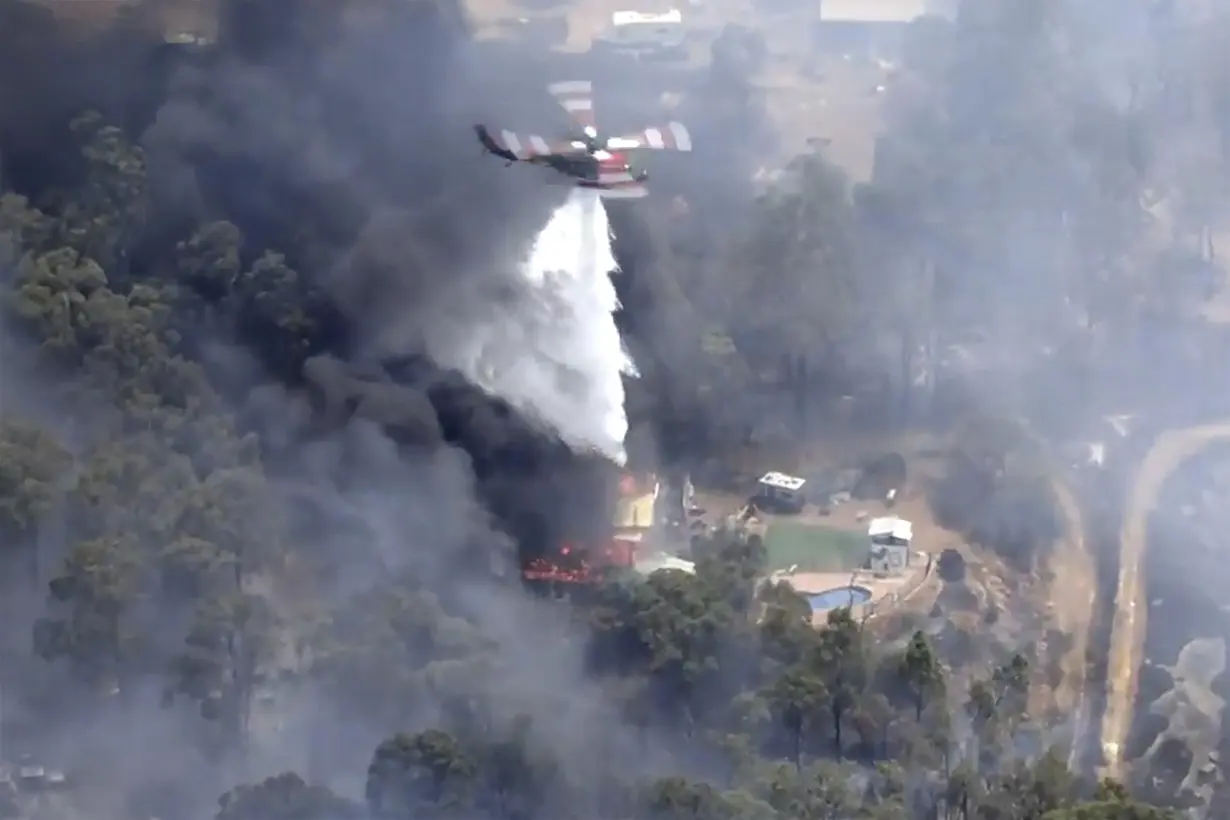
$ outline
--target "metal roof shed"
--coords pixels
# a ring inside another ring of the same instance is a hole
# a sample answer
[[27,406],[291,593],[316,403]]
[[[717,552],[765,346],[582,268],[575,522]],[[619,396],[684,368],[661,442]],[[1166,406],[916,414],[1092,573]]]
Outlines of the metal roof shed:
[[787,475],[779,472],[772,471],[767,473],[759,479],[759,484],[763,487],[794,493],[799,491],[806,482],[806,479],[799,477]]
[[868,530],[869,537],[873,539],[887,537],[905,542],[912,541],[912,521],[893,516],[873,518],[869,523]]
[[820,23],[907,23],[933,12],[933,0],[820,0]]

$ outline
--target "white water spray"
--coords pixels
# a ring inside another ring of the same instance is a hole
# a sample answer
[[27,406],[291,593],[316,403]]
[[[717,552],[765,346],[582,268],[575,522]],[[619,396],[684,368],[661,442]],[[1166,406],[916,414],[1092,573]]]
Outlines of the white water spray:
[[550,427],[574,450],[595,451],[621,464],[625,461],[624,440],[627,432],[622,375],[635,375],[634,367],[622,344],[613,314],[620,307],[611,277],[618,269],[610,245],[611,231],[603,203],[596,192],[577,188],[552,216],[536,238],[520,271],[527,285],[511,305],[501,305],[483,321],[465,327],[466,338],[453,340],[451,362],[483,389],[506,400]]

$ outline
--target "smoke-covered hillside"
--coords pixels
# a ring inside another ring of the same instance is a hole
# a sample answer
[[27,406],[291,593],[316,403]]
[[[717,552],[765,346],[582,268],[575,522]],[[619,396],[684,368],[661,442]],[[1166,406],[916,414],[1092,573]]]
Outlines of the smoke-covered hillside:
[[[0,0],[0,653],[0,763],[65,769],[66,781],[29,771],[0,792],[3,815],[318,820],[371,817],[542,820],[574,816],[839,820],[1100,820],[1173,816],[1132,801],[1125,786],[1095,783],[1073,749],[1092,744],[1083,658],[1074,674],[1045,601],[1032,612],[967,611],[974,578],[1002,566],[1001,587],[1068,589],[1048,568],[1070,539],[1056,489],[1071,479],[1064,458],[1110,411],[1148,415],[1148,430],[1220,408],[1220,328],[1204,315],[1222,272],[1218,256],[1226,101],[1207,31],[1229,32],[1224,19],[1133,7],[1135,24],[1108,29],[1074,3],[996,0],[909,24],[881,99],[884,125],[872,181],[853,187],[820,148],[789,161],[776,157],[758,84],[775,54],[734,29],[714,44],[711,65],[683,68],[473,41],[456,2],[218,0],[210,42],[167,44],[152,2],[103,13]],[[817,627],[805,598],[764,578],[774,567],[757,531],[720,525],[681,540],[697,571],[611,578],[558,596],[527,590],[520,569],[531,558],[609,535],[622,423],[629,464],[721,485],[751,449],[795,456],[839,439],[928,437],[945,468],[911,497],[953,540],[935,559],[935,608],[864,623],[842,608]],[[650,161],[653,197],[607,207],[616,273],[608,280],[601,215],[535,169],[503,168],[472,141],[473,123],[552,133],[566,125],[544,85],[581,77],[594,81],[600,120],[612,129],[685,119],[697,151]],[[546,262],[550,227],[601,262]],[[879,73],[882,61],[819,50],[810,57]],[[1062,685],[1077,693],[1075,717],[1048,694]],[[1176,145],[1202,146],[1194,171]],[[1131,469],[1113,445],[1109,469]],[[1102,596],[1118,557],[1106,555]],[[1034,624],[1005,638],[1006,621]]]
[[[457,10],[418,3],[359,12],[310,5],[226,4],[217,47],[166,47],[134,18],[90,29],[23,3],[5,3],[6,75],[38,77],[42,87],[4,82],[5,282],[10,291],[3,395],[13,512],[5,527],[30,558],[14,553],[6,574],[6,643],[21,660],[3,673],[5,748],[32,752],[92,783],[88,800],[105,813],[198,816],[230,784],[293,766],[335,785],[353,782],[377,740],[393,730],[480,720],[494,732],[518,714],[533,716],[535,743],[568,752],[570,778],[602,769],[592,735],[625,745],[610,702],[582,675],[583,656],[565,616],[524,596],[517,574],[524,554],[600,538],[605,532],[614,466],[599,454],[574,453],[555,433],[560,419],[524,414],[438,362],[461,364],[477,323],[531,309],[540,298],[522,272],[533,238],[566,194],[531,173],[507,172],[480,156],[469,128],[476,120],[539,128],[563,125],[545,95],[546,70],[536,55],[486,51],[468,42]],[[650,774],[654,756],[622,755],[622,775]],[[406,611],[382,627],[369,620],[389,604]],[[405,663],[415,680],[379,682]],[[315,661],[308,667],[295,648],[309,643]],[[293,678],[284,688],[263,680],[279,673]],[[542,344],[576,345],[566,335]],[[656,449],[649,433],[640,458]]]

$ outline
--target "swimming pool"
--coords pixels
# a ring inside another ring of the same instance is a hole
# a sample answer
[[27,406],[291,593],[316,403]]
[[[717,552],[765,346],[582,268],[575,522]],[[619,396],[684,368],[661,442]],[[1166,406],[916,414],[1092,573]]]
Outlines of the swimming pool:
[[852,586],[834,588],[817,593],[805,594],[812,611],[825,611],[843,607],[849,607],[868,602],[871,598],[871,592],[866,587]]

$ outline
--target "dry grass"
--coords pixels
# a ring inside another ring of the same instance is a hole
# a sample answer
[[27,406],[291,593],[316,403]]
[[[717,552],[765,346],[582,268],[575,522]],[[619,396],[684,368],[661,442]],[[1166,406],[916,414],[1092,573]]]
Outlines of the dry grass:
[[1086,675],[1090,632],[1097,601],[1098,589],[1095,563],[1084,537],[1084,519],[1076,498],[1070,488],[1060,480],[1054,480],[1055,492],[1066,523],[1067,538],[1054,547],[1048,559],[1049,578],[1045,596],[1050,608],[1046,610],[1056,629],[1072,637],[1072,644],[1060,664],[1064,672],[1062,683],[1053,693],[1053,705],[1062,713],[1072,715],[1078,722],[1084,720]]

